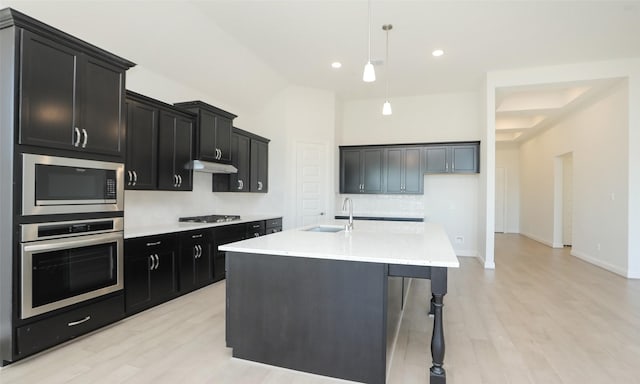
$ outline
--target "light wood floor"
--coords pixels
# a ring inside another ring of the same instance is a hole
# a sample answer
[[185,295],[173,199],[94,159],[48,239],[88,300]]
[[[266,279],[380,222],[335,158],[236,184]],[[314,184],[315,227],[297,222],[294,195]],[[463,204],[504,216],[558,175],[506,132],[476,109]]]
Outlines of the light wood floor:
[[[553,383],[625,384],[640,383],[640,281],[627,280],[570,256],[567,250],[554,250],[518,235],[496,235],[496,271],[486,270],[475,259],[461,258],[461,268],[449,273],[449,293],[445,298],[446,367],[450,384]],[[275,368],[230,358],[230,349],[224,348],[224,281],[125,320],[113,326],[0,370],[0,384],[22,383],[246,383],[250,384],[283,383],[310,384],[335,383],[342,381]],[[401,328],[389,379],[389,383],[428,383],[429,347],[432,322],[425,314],[428,302],[429,282],[414,279]]]

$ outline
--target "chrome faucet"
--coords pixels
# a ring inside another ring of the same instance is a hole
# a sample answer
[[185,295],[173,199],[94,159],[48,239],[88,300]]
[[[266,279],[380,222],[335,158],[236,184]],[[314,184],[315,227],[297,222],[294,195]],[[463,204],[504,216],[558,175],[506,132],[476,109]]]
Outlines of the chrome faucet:
[[345,231],[350,233],[353,229],[353,202],[350,198],[346,197],[348,198],[344,198],[342,208],[343,211],[347,210],[347,204],[348,206],[349,217],[348,224],[345,225]]

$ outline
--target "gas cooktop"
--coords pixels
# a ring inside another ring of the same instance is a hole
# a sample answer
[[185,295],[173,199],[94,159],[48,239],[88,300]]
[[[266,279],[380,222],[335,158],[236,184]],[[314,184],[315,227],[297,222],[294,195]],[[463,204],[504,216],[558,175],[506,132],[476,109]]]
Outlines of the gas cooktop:
[[179,218],[179,222],[184,222],[205,223],[215,223],[228,222],[241,219],[239,215],[204,215],[206,216],[183,217]]

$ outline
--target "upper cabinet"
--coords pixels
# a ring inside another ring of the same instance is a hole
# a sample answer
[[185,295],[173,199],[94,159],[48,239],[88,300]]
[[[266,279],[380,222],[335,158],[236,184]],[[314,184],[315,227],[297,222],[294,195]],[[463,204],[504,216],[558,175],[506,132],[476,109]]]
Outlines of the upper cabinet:
[[386,193],[393,194],[422,194],[424,186],[424,172],[421,159],[421,147],[393,147],[385,149],[385,167]]
[[237,168],[237,173],[231,174],[213,174],[213,192],[251,192],[268,193],[268,144],[270,140],[238,128],[234,128],[232,133],[231,142],[231,164]]
[[340,146],[340,193],[361,194],[365,193],[384,194],[424,194],[424,174],[449,173],[479,173],[479,142],[465,142],[463,143],[425,144],[389,145],[355,146]]
[[198,115],[195,132],[195,159],[213,162],[217,162],[229,164],[231,161],[231,139],[233,120],[238,116],[208,104],[201,101],[192,101],[188,102],[175,103],[176,106],[187,110]]
[[384,193],[384,188],[383,178],[384,174],[383,166],[384,164],[384,149],[380,147],[360,147],[351,149],[341,148],[340,155],[340,193]]
[[157,100],[127,90],[126,110],[127,114],[127,154],[125,166],[126,189],[163,190],[187,191],[192,190],[193,135],[196,116],[188,112]]
[[431,145],[424,147],[425,156],[424,154],[425,163],[424,165],[425,173],[431,174],[444,173],[479,173],[479,143],[475,143],[468,143],[437,145]]
[[[17,55],[16,77],[20,85],[15,102],[19,110],[19,144],[74,152],[73,157],[125,158],[125,71],[135,64],[93,46],[11,9],[5,9],[0,12],[0,23],[11,26],[3,31],[4,35],[14,33],[17,43],[14,51],[4,50],[1,55]],[[3,78],[8,78],[9,74],[3,72]]]
[[160,114],[159,132],[158,189],[164,190],[193,190],[192,178],[193,172],[191,168],[193,141],[193,121],[192,117],[181,112],[168,110],[162,110]]

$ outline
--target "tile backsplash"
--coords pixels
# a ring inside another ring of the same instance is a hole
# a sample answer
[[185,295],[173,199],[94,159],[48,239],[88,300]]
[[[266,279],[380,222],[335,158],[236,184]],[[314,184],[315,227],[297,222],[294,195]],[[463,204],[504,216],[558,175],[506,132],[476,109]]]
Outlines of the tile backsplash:
[[353,213],[357,216],[403,217],[420,218],[424,218],[425,214],[425,200],[423,195],[365,195],[337,194],[335,202],[335,209],[336,215],[343,215],[347,213],[342,211],[342,204],[345,197],[351,198],[353,202]]

